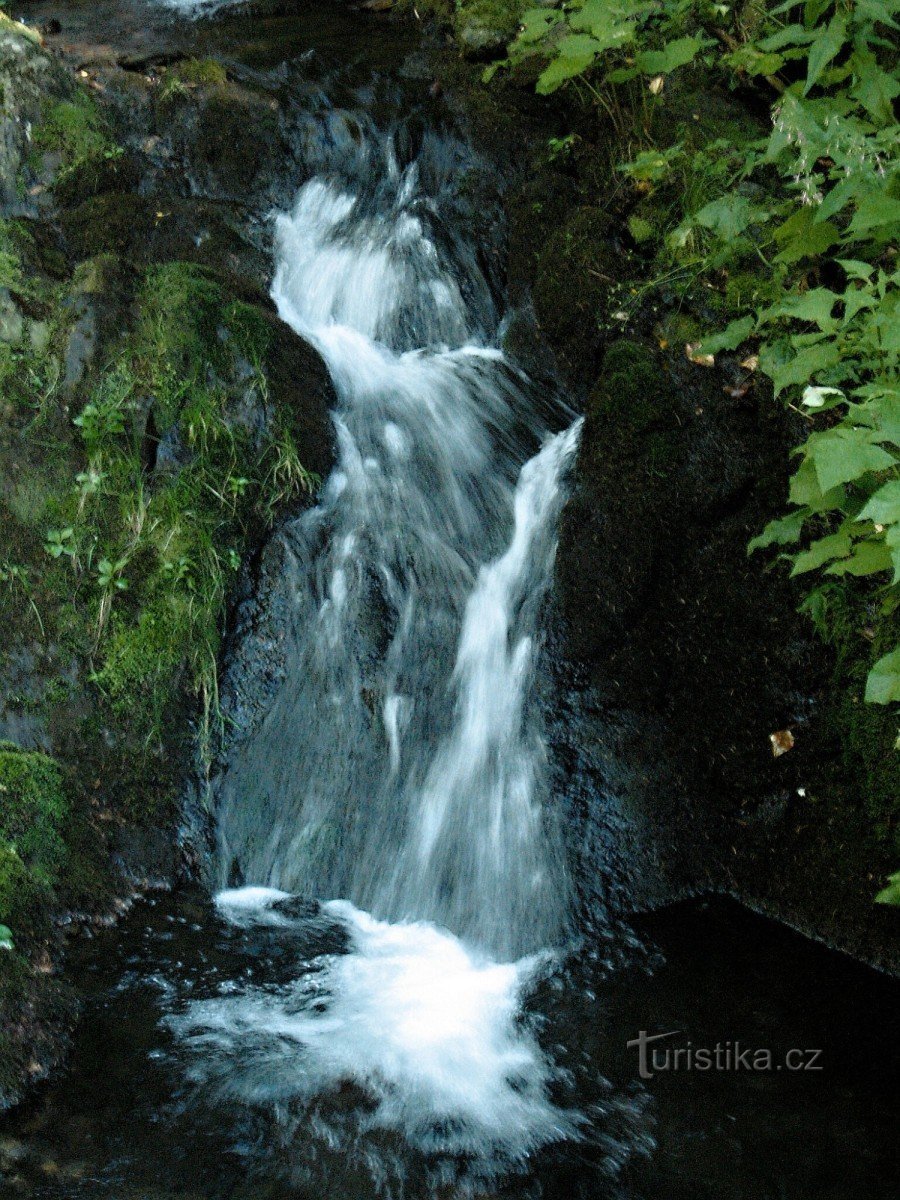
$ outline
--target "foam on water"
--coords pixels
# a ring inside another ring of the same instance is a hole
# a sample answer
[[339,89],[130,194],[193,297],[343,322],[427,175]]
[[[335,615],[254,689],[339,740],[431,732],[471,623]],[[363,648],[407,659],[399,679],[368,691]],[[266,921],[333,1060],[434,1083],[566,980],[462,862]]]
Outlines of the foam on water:
[[[579,1118],[554,1106],[548,1095],[555,1071],[520,1015],[523,994],[548,963],[548,955],[529,956],[516,963],[497,963],[473,952],[451,934],[424,922],[394,924],[378,921],[343,900],[322,905],[324,915],[344,925],[350,936],[350,951],[313,964],[306,974],[282,989],[259,988],[192,1004],[186,1014],[169,1020],[196,1053],[193,1077],[249,1104],[307,1101],[352,1082],[367,1096],[365,1127],[400,1129],[414,1146],[426,1153],[473,1155],[496,1166],[520,1164],[531,1151],[552,1140],[579,1137]],[[263,925],[281,921],[264,889],[252,888],[219,897],[220,909],[243,926],[251,914]]]

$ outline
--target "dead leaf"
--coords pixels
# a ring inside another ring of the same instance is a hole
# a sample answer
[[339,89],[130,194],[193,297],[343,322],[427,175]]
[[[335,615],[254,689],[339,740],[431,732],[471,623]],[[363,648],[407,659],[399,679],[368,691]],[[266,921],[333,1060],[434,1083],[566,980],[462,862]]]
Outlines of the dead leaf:
[[740,363],[741,367],[750,371],[754,371],[758,368],[759,359],[759,355],[751,355]]
[[654,77],[649,81],[648,88],[652,95],[659,95],[663,89],[664,83],[664,75],[659,75]]
[[784,729],[770,734],[769,738],[772,748],[773,757],[779,757],[793,748],[794,744],[794,737],[790,729]]
[[714,355],[701,353],[699,349],[701,343],[697,343],[688,343],[685,348],[687,357],[693,363],[707,367],[713,367],[715,363]]

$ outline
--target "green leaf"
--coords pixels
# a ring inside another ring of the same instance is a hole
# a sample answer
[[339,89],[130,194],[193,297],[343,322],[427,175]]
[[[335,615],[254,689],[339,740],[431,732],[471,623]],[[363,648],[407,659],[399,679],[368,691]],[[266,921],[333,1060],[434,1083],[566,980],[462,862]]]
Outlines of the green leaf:
[[715,354],[723,350],[733,350],[742,344],[753,331],[756,323],[753,316],[748,315],[733,321],[721,332],[704,339],[698,348],[698,352],[702,354]]
[[749,542],[747,548],[747,553],[751,554],[760,549],[764,549],[772,545],[785,545],[794,543],[799,539],[805,519],[810,514],[806,508],[802,508],[784,517],[773,520],[768,523],[760,534]]
[[806,454],[813,460],[820,489],[825,493],[840,484],[852,481],[871,471],[885,471],[895,464],[894,457],[872,441],[872,431],[856,427],[847,427],[842,425],[830,430],[810,435],[806,444]]
[[638,53],[635,57],[636,64],[644,74],[653,75],[666,74],[692,61],[705,43],[701,38],[687,36],[669,43],[660,51],[646,51]]
[[775,261],[790,264],[810,256],[819,256],[840,240],[840,233],[836,226],[830,221],[815,222],[815,210],[808,206],[800,209],[773,233],[775,237],[785,248],[776,256]]
[[572,35],[563,39],[558,45],[559,55],[544,70],[537,81],[536,90],[538,94],[545,95],[554,92],[565,82],[584,73],[594,62],[599,51],[603,49],[602,45],[593,38],[586,35]]
[[761,364],[773,381],[776,396],[789,386],[807,384],[816,373],[825,370],[838,362],[842,356],[839,346],[833,340],[820,340],[799,351],[793,358],[782,364],[775,364],[770,368],[765,364]]
[[818,34],[809,51],[807,77],[804,94],[807,94],[820,77],[825,69],[840,51],[847,41],[847,26],[846,19],[841,13],[837,13],[828,25]]
[[852,546],[852,539],[848,533],[840,532],[815,540],[806,551],[796,555],[791,573],[792,577],[814,570],[836,558],[843,558],[850,553]]
[[879,704],[887,704],[900,701],[900,645],[875,663],[868,675],[865,696],[867,702]]
[[735,71],[742,71],[751,76],[761,75],[766,76],[774,75],[786,63],[783,55],[772,52],[765,53],[750,44],[739,47],[726,57],[727,62]]
[[890,196],[885,192],[872,192],[859,201],[856,212],[850,224],[848,232],[852,237],[861,237],[881,227],[888,226],[888,236],[892,235],[900,225],[900,201]]
[[7,925],[0,924],[0,949],[5,950],[14,950],[14,945],[12,931]]
[[891,560],[894,570],[891,583],[895,585],[900,583],[900,523],[889,525],[885,533],[885,542],[891,555]]
[[870,520],[878,524],[886,525],[900,522],[900,481],[890,481],[882,486],[869,499],[858,516],[858,520]]
[[537,43],[544,39],[547,35],[561,20],[560,14],[555,11],[537,7],[525,11],[520,18],[520,28],[516,41],[526,45]]
[[889,549],[883,539],[870,539],[856,542],[850,557],[827,568],[825,573],[829,575],[849,575],[861,577],[888,571],[892,568],[892,561]]
[[824,331],[836,328],[837,324],[831,315],[835,305],[841,297],[826,288],[816,288],[805,292],[788,294],[763,314],[764,319],[768,320],[774,317],[784,317],[801,321],[817,323]]
[[888,886],[878,892],[874,899],[876,903],[888,905],[900,905],[900,871],[889,877]]
[[893,102],[900,93],[900,82],[879,67],[874,55],[863,46],[857,45],[852,61],[854,72],[858,78],[851,94],[866,110],[876,122],[887,125],[893,122]]
[[741,233],[756,219],[761,215],[750,203],[747,198],[738,194],[729,194],[709,203],[695,215],[694,220],[701,225],[711,230],[724,241],[731,241]]

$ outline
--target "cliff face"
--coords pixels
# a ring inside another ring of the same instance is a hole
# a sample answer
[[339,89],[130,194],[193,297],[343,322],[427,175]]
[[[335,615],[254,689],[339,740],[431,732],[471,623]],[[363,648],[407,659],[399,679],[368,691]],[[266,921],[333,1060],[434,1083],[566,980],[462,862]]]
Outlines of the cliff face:
[[179,59],[165,71],[122,69],[103,51],[78,74],[50,52],[35,33],[0,15],[0,625],[3,630],[0,715],[0,1044],[0,1107],[58,1062],[76,1001],[59,974],[65,931],[108,922],[139,889],[170,882],[182,865],[176,844],[183,784],[218,728],[217,661],[226,615],[255,551],[281,513],[308,502],[331,463],[330,380],[318,355],[279,321],[268,298],[268,253],[261,230],[279,181],[265,156],[284,157],[278,102],[263,88],[231,79],[218,63]]

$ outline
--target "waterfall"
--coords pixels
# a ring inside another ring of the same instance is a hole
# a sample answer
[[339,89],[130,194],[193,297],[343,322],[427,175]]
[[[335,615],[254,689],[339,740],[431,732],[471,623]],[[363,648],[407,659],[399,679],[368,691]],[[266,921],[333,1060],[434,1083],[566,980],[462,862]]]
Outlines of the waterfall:
[[[548,800],[541,726],[532,696],[540,613],[553,561],[565,474],[576,450],[580,423],[552,436],[540,426],[532,385],[498,348],[498,313],[476,254],[447,228],[427,149],[401,167],[391,140],[358,150],[354,170],[323,169],[276,220],[274,297],[282,318],[323,353],[336,387],[338,461],[317,505],[285,531],[293,624],[284,642],[284,680],[261,726],[234,751],[217,796],[219,910],[230,922],[302,930],[312,920],[342,929],[345,952],[317,958],[289,984],[197,1001],[171,1022],[195,1052],[193,1078],[251,1104],[306,1104],[345,1081],[360,1087],[368,1101],[359,1129],[399,1128],[419,1150],[474,1156],[483,1164],[520,1164],[537,1145],[578,1134],[580,1120],[550,1100],[555,1070],[521,1016],[523,998],[567,934],[568,890],[559,831]],[[313,917],[292,897],[325,902]]]

